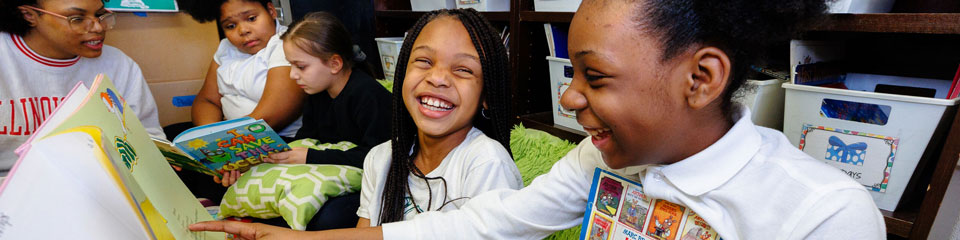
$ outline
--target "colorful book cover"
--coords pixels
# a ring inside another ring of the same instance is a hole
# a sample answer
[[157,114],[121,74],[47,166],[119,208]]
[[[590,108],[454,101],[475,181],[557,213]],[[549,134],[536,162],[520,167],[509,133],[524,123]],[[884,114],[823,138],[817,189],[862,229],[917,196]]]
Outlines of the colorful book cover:
[[688,211],[682,237],[681,236],[681,240],[718,240],[718,235],[714,229],[703,219],[693,211]]
[[[161,215],[162,221],[176,239],[223,239],[224,233],[189,232],[187,225],[200,221],[213,220],[177,176],[151,139],[140,121],[121,96],[116,92],[113,84],[103,75],[98,75],[86,94],[72,94],[84,100],[74,109],[58,109],[57,114],[69,114],[60,124],[45,125],[40,128],[53,128],[53,130],[38,130],[38,132],[49,133],[44,136],[34,136],[38,139],[54,134],[69,131],[78,127],[92,126],[100,130],[104,139],[104,150],[111,161],[120,168],[121,172],[128,173],[137,190],[131,191],[132,197],[141,206],[146,206],[155,210],[156,214],[146,214],[152,216]],[[29,152],[30,148],[25,146],[25,152]],[[32,144],[29,140],[26,144]]]
[[171,165],[187,170],[203,173],[212,176],[221,176],[216,172],[214,171],[193,158],[192,156],[165,139],[152,138],[154,142],[162,154]]
[[620,204],[621,195],[624,187],[621,182],[608,177],[603,177],[600,182],[599,189],[597,193],[597,199],[596,204],[597,210],[610,216],[616,216],[618,207]]
[[627,188],[624,199],[625,199],[619,219],[620,223],[624,224],[629,227],[633,228],[633,230],[640,231],[643,227],[644,222],[647,216],[647,213],[649,209],[649,201],[639,186],[632,185]]
[[684,216],[685,207],[671,202],[658,199],[655,201],[650,222],[646,230],[646,235],[660,240],[675,239],[681,226],[680,222]]
[[619,240],[672,240],[681,239],[682,232],[686,232],[691,237],[707,237],[713,240],[721,239],[716,231],[708,225],[706,221],[684,206],[663,200],[650,198],[644,193],[643,185],[638,182],[602,169],[596,168],[582,224],[580,240],[591,239],[600,237]]
[[262,120],[256,120],[246,117],[188,129],[174,139],[173,143],[178,147],[219,176],[222,172],[237,170],[243,173],[253,166],[262,163],[264,158],[268,158],[268,154],[291,150],[290,148],[271,127]]
[[611,229],[611,221],[600,215],[594,215],[592,222],[590,226],[589,235],[589,240],[606,240],[609,238]]

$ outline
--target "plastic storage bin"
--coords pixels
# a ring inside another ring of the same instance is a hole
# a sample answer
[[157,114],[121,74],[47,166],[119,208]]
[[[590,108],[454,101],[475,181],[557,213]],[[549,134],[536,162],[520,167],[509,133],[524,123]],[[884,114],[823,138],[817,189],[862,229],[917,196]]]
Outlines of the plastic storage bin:
[[456,0],[456,8],[472,8],[482,12],[484,11],[497,12],[506,12],[510,11],[510,0]]
[[548,63],[550,74],[550,84],[553,120],[555,125],[561,126],[584,133],[586,133],[581,125],[577,123],[576,112],[568,111],[560,106],[559,101],[560,97],[571,84],[573,75],[573,69],[569,59],[558,58],[547,56],[546,59]]
[[377,38],[375,39],[377,43],[379,52],[381,65],[386,79],[393,82],[395,69],[399,52],[403,42],[403,37],[388,37],[386,38]]
[[946,129],[945,124],[956,111],[957,99],[952,100],[820,87],[785,83],[784,132],[790,142],[813,157],[840,169],[865,186],[880,209],[894,211],[910,181],[917,165],[931,142],[940,142],[933,136],[941,136]]
[[783,125],[784,89],[780,86],[785,82],[777,79],[771,79],[767,80],[747,80],[744,86],[746,88],[753,88],[753,90],[747,90],[741,98],[735,99],[751,110],[751,120],[757,125],[779,130],[782,130]]
[[455,0],[411,0],[411,7],[412,11],[429,11],[441,9],[451,9],[456,8]]
[[535,11],[546,12],[576,12],[582,0],[534,0],[534,5]]
[[831,13],[885,13],[890,12],[894,4],[894,0],[836,0],[836,1],[828,3],[828,11]]

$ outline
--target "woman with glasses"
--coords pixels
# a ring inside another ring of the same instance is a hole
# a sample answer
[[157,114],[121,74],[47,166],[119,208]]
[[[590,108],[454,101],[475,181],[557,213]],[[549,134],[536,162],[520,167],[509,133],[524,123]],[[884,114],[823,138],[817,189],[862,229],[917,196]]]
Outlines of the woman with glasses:
[[97,74],[103,73],[111,79],[120,93],[152,136],[166,138],[159,124],[156,105],[138,65],[118,49],[103,44],[106,31],[115,26],[115,14],[105,9],[102,0],[1,0],[0,5],[0,176],[5,176],[17,158],[13,150],[27,140],[60,103],[77,82],[83,82],[89,87]]

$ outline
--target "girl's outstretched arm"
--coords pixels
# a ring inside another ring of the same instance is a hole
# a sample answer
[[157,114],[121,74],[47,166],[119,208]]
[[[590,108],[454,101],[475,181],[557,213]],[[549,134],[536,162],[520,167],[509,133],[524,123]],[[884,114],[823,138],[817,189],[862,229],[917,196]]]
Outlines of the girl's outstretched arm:
[[323,231],[313,231],[315,232],[300,231],[257,223],[246,223],[234,221],[208,221],[193,224],[188,227],[192,231],[211,231],[224,232],[230,234],[235,234],[242,239],[259,240],[284,239],[383,239],[381,227],[355,228],[339,229]]

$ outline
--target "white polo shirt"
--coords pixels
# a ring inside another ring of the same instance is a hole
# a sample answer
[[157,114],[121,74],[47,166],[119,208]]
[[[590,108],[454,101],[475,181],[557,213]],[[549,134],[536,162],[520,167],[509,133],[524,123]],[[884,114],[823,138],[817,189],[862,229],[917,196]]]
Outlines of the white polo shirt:
[[606,166],[599,152],[587,138],[553,166],[550,172],[535,179],[530,186],[520,190],[499,189],[476,196],[457,211],[424,213],[413,220],[382,225],[385,239],[540,239],[553,232],[579,225],[582,221],[595,168],[599,167],[641,182],[648,197],[665,200],[687,206],[708,222],[723,239],[884,239],[886,235],[883,217],[865,188],[837,169],[806,155],[791,144],[781,132],[756,126],[750,121],[748,109],[740,112],[736,123],[721,139],[699,153],[673,164],[640,166],[613,170]]
[[[269,69],[276,67],[290,66],[286,59],[283,50],[283,41],[278,37],[286,31],[287,27],[281,25],[277,21],[276,34],[271,37],[265,47],[253,55],[242,52],[226,38],[222,39],[214,56],[214,61],[220,66],[217,70],[218,82],[218,90],[221,97],[221,109],[226,120],[230,120],[247,116],[255,109],[261,99],[265,86]],[[289,137],[294,137],[301,124],[301,119],[299,118],[283,129],[274,129],[280,136]]]

